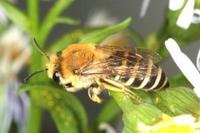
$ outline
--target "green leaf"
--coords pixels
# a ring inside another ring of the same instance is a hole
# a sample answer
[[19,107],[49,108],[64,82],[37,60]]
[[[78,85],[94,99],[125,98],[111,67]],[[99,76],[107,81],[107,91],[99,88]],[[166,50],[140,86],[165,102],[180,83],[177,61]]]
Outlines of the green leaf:
[[170,86],[174,87],[178,87],[182,86],[190,88],[192,88],[192,86],[189,81],[188,81],[184,75],[180,74],[179,74],[175,76],[174,75],[171,79],[170,77]]
[[77,122],[74,117],[72,112],[64,105],[59,104],[59,107],[55,107],[55,109],[54,109],[51,111],[50,111],[55,123],[56,123],[58,129],[60,133],[66,133],[66,131],[72,133],[78,133],[78,127]]
[[68,46],[70,44],[77,42],[81,36],[83,36],[84,33],[80,30],[76,30],[72,32],[67,34],[68,35],[64,35],[55,42],[52,44],[51,43],[50,52],[56,52],[62,50]]
[[9,4],[5,2],[1,2],[2,7],[6,10],[5,11],[6,14],[11,20],[12,21],[23,30],[28,33],[31,34],[30,28],[31,30],[31,25],[29,20],[25,14],[21,11],[10,4]]
[[4,33],[4,30],[5,32],[7,28],[6,25],[2,25],[1,23],[0,28],[0,35]]
[[80,43],[95,43],[97,44],[104,40],[107,36],[108,38],[108,36],[123,30],[128,27],[131,22],[131,18],[128,18],[121,23],[117,25],[112,26],[104,29],[92,32],[88,34],[87,34],[80,39]]
[[48,35],[52,29],[53,27],[56,23],[57,19],[61,13],[69,7],[73,1],[74,0],[57,0],[53,7],[51,8],[44,20],[42,24],[41,29],[39,33],[39,35],[41,43],[41,44],[45,45],[44,44]]
[[110,93],[113,97],[114,99],[117,103],[123,112],[123,117],[124,127],[125,125],[124,129],[126,133],[133,133],[137,132],[137,127],[139,123],[143,123],[148,125],[153,124],[158,121],[159,121],[162,115],[163,115],[162,111],[161,111],[157,108],[151,104],[146,103],[136,104],[133,101],[130,97],[122,93],[114,92],[110,91]]
[[73,31],[66,34],[62,36],[56,41],[52,43],[50,48],[50,52],[54,52],[62,50],[68,46],[69,45],[73,43],[77,43],[80,39],[83,36],[88,33],[93,32],[97,30],[103,29],[106,27],[99,27],[95,28],[84,28]]
[[116,103],[112,98],[107,104],[106,102],[106,104],[98,115],[97,119],[96,120],[96,126],[100,126],[98,125],[104,122],[108,123],[116,117],[121,112],[120,109]]
[[[50,85],[49,83],[40,83],[34,82],[36,83],[29,83],[20,87],[19,92],[29,91],[35,96],[31,97],[34,98],[34,103],[37,104],[42,107],[47,108],[51,113],[51,111],[55,111],[54,109],[58,108],[64,110],[65,110],[66,107],[71,110],[67,112],[69,112],[73,113],[74,117],[74,119],[76,119],[78,126],[82,128],[81,129],[83,132],[87,130],[88,126],[87,124],[88,124],[86,112],[82,105],[81,104],[76,98],[76,97],[69,93],[63,90],[57,86]],[[52,116],[56,116],[57,113],[53,112]],[[60,124],[60,120],[55,120],[58,121]],[[58,125],[62,127],[64,125]],[[72,128],[74,126],[73,124]],[[60,119],[62,118],[57,118]],[[62,122],[65,123],[67,122]]]
[[80,24],[80,21],[69,17],[60,17],[58,18],[57,18],[56,22],[58,23],[72,25],[76,25]]
[[123,121],[125,126],[124,129],[126,132],[127,133],[134,133],[138,132],[138,124],[140,124],[142,123],[146,125],[151,125],[159,121],[162,117],[163,113],[156,107],[150,104],[145,103],[134,106],[131,106],[131,108],[130,112],[127,112],[123,114]]
[[142,36],[138,34],[140,33],[138,33],[132,29],[127,29],[127,32],[129,36],[134,42],[137,46],[141,47],[146,48],[145,42],[144,41],[142,37],[140,37]]
[[155,105],[161,109],[163,111],[168,113],[172,115],[188,114],[192,114],[195,116],[199,116],[200,114],[200,100],[194,93],[192,89],[184,87],[177,87],[173,88],[167,88],[166,90],[158,91],[155,95],[154,101]]

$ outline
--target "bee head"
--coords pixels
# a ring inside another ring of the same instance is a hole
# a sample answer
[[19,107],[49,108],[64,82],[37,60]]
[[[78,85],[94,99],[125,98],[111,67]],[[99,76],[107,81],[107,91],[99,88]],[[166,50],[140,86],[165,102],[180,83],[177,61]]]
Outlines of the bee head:
[[93,51],[94,47],[90,45],[84,44],[81,45],[77,44],[73,44],[68,47],[64,49],[64,50],[53,55],[49,57],[49,63],[47,64],[48,72],[48,77],[52,79],[56,82],[62,84],[67,84],[73,82],[74,77],[78,76],[77,75],[76,70],[81,68],[82,67],[86,64],[88,64],[92,59],[93,61]]
[[55,82],[60,83],[61,76],[60,69],[60,65],[57,63],[59,63],[59,59],[57,55],[52,55],[51,57],[50,55],[49,61],[46,66],[48,70],[47,69],[48,77],[54,80]]

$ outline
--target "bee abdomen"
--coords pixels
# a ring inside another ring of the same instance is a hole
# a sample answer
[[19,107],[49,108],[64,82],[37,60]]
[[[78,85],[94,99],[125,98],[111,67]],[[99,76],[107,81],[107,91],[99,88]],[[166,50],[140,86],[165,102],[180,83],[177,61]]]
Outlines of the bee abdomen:
[[115,80],[119,80],[118,81],[123,83],[125,86],[134,88],[135,89],[142,89],[146,91],[154,90],[158,90],[162,88],[167,88],[169,85],[168,79],[164,71],[159,67],[158,66],[157,75],[149,76],[151,77],[143,75],[145,76],[142,78],[138,76],[132,77],[127,77],[129,76],[122,77],[118,75],[115,78]]
[[159,67],[158,70],[158,74],[155,76],[150,77],[149,80],[144,87],[144,90],[148,91],[153,90],[158,90],[160,89],[169,87],[169,82],[167,77],[164,71]]
[[133,87],[137,89],[144,89],[145,91],[156,90],[163,88],[165,88],[169,86],[168,78],[167,77],[164,71],[159,67],[158,66],[157,75],[152,76],[148,77],[147,76],[143,79],[138,79],[136,76],[136,78],[132,84],[130,85]]
[[[143,56],[143,58],[135,58],[138,57],[133,54],[134,53],[129,53],[129,51],[121,51],[114,54],[119,55],[124,58],[120,61],[117,61],[120,63],[116,66],[127,66],[127,68],[124,73],[117,73],[120,74],[113,77],[115,81],[121,82],[123,84],[128,87],[131,87],[135,89],[142,89],[146,91],[155,90],[159,90],[159,89],[168,87],[169,85],[168,79],[165,73],[161,68],[161,67],[155,64],[154,64],[153,60]],[[127,69],[130,67],[132,69]],[[115,58],[115,57],[116,56],[112,57]]]

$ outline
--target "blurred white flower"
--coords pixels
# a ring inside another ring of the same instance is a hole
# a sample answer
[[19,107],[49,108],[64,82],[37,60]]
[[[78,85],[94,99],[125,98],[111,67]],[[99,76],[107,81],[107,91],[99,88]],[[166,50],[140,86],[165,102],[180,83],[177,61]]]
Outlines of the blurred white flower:
[[19,133],[26,133],[26,122],[29,105],[29,100],[26,94],[19,94],[21,95],[16,94],[16,91],[19,87],[21,83],[19,81],[18,76],[19,72],[26,64],[29,58],[31,53],[31,49],[29,43],[28,38],[21,30],[14,26],[11,26],[8,30],[4,32],[0,38],[0,124],[0,132],[4,133],[8,133],[12,122],[14,122],[18,128]]
[[112,16],[105,10],[95,10],[97,11],[93,11],[89,14],[87,19],[86,20],[85,25],[91,27],[103,26],[107,26],[115,24],[118,22],[118,19]]
[[200,71],[200,48],[199,50],[196,61],[196,65],[199,71]]
[[200,9],[195,9],[194,11],[194,15],[192,20],[192,24],[193,23],[197,24],[200,23]]
[[5,85],[3,89],[5,89],[3,96],[4,103],[2,107],[2,119],[0,131],[2,133],[8,133],[11,125],[13,121],[16,125],[19,133],[26,133],[27,123],[29,105],[29,103],[30,105],[28,96],[24,93],[17,95],[16,92],[20,85],[21,84],[17,81],[15,81],[13,82]]
[[184,29],[188,29],[192,23],[200,23],[200,10],[198,9],[194,9],[195,7],[195,0],[187,0],[187,2],[184,7],[183,6],[184,4],[185,0],[169,0],[169,9],[173,11],[179,10],[180,9],[183,7],[183,10],[181,12],[178,18],[176,23],[177,25],[178,26]]
[[169,9],[173,11],[179,10],[184,4],[184,0],[169,0]]
[[192,22],[193,14],[195,13],[193,13],[195,2],[195,0],[188,0],[187,3],[181,12],[176,23],[178,26],[183,28],[184,29],[188,29]]
[[196,122],[196,118],[189,114],[185,114],[183,115],[172,117],[164,115],[162,117],[161,121],[155,124],[150,126],[148,125],[142,124],[144,123],[139,123],[138,128],[138,129],[140,132],[141,133],[174,133],[199,133],[200,123],[200,122]]
[[99,130],[102,130],[106,132],[104,133],[116,133],[116,130],[112,127],[110,127],[112,126],[107,123],[101,123],[99,126]]
[[0,6],[0,24],[4,25],[4,26],[8,23],[8,19],[6,15],[5,16],[5,12],[2,6]]
[[146,14],[148,8],[150,4],[150,0],[143,0],[140,12],[140,18],[143,18]]
[[[174,39],[170,38],[169,39],[165,41],[165,45],[167,49],[172,57],[174,61],[185,76],[188,80],[193,85],[194,89],[194,91],[199,98],[200,96],[200,74],[196,67],[195,66],[189,58],[188,56],[183,53],[178,45]],[[199,58],[198,59],[199,61]]]
[[27,61],[31,53],[31,48],[29,44],[27,43],[29,42],[27,36],[21,31],[16,27],[12,26],[1,36],[0,41],[0,50],[1,54],[0,59],[0,74],[1,72],[0,78],[0,82],[4,80],[8,80],[6,81],[12,80],[12,78],[16,78],[15,77]]

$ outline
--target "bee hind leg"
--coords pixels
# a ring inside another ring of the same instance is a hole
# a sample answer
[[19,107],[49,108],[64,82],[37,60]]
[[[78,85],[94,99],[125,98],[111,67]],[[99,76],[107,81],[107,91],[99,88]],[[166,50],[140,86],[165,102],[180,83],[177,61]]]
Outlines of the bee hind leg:
[[102,103],[103,100],[97,95],[100,95],[102,91],[99,87],[90,87],[88,90],[88,95],[91,100],[98,103]]
[[123,92],[133,99],[140,103],[144,102],[143,101],[142,98],[137,95],[133,92],[127,88],[122,88]]
[[143,99],[127,88],[120,84],[112,80],[107,79],[103,79],[98,83],[100,83],[102,87],[108,90],[115,91],[115,92],[119,92],[123,93],[127,95],[137,102],[140,103],[144,102],[143,101]]

